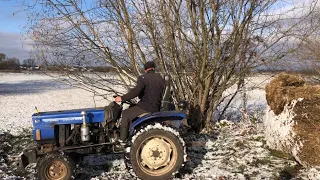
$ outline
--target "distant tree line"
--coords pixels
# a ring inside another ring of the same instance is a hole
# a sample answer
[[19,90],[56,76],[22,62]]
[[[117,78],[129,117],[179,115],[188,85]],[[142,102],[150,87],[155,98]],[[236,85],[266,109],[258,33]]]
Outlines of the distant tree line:
[[36,65],[35,59],[25,59],[24,61],[23,59],[23,63],[22,66],[28,68],[33,67],[37,66]]
[[54,65],[46,65],[42,66],[42,70],[47,71],[56,71],[61,72],[59,71],[77,72],[113,72],[116,70],[112,67],[106,66],[74,66],[58,65],[52,64]]
[[2,53],[0,53],[0,68],[1,70],[5,69],[14,70],[19,70],[20,68],[20,64],[19,59],[14,57],[10,58],[7,57],[6,54]]
[[[5,54],[4,53],[0,53],[0,70],[28,70],[26,69],[39,70],[40,68],[39,63],[37,63],[35,59],[31,59],[31,58],[23,60],[21,64],[19,59],[14,57],[10,58]],[[113,72],[115,68],[108,66],[81,66],[77,65],[73,66],[69,65],[69,66],[65,65],[61,65],[53,63],[54,64],[43,64],[41,65],[41,69],[47,71],[74,71],[76,72],[80,71],[82,72],[86,71],[95,72]]]
[[21,64],[19,59],[14,57],[7,57],[7,55],[3,53],[0,53],[0,70],[17,70],[33,68],[37,66],[36,63],[35,59],[26,59],[22,61],[22,64]]

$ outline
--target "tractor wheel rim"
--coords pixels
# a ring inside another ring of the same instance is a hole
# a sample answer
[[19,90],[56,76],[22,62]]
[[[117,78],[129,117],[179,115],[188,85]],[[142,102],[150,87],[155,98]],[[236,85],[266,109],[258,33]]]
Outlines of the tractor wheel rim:
[[45,171],[46,169],[45,175],[47,179],[52,180],[64,180],[67,175],[67,168],[65,164],[63,162],[59,161],[54,161],[52,162],[46,166]]
[[142,143],[141,144],[138,150],[137,156],[138,162],[140,169],[146,173],[153,176],[160,176],[167,173],[172,170],[174,166],[177,159],[177,149],[173,142],[170,139],[163,136],[155,136],[147,139]]

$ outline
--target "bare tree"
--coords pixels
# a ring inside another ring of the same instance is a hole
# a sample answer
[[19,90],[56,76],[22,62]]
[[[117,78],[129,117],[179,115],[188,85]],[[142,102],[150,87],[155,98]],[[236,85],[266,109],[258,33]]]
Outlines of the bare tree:
[[6,55],[4,53],[0,53],[0,62],[4,61],[6,59]]
[[23,66],[30,67],[34,67],[36,65],[35,60],[36,59],[27,59],[23,60]]
[[[271,66],[278,66],[278,69],[282,69],[296,71],[318,71],[319,67],[319,59],[320,57],[318,52],[317,47],[320,43],[319,32],[320,34],[320,23],[319,19],[320,13],[320,9],[318,6],[317,1],[313,1],[313,6],[301,6],[299,11],[301,11],[300,14],[295,14],[295,19],[299,19],[304,18],[303,21],[300,21],[298,26],[292,27],[290,34],[290,38],[286,43],[285,47],[285,51],[290,52],[283,55],[282,61],[276,63]],[[301,12],[305,13],[309,11],[309,16],[302,17]]]
[[[290,38],[292,30],[303,21],[310,13],[306,14],[297,20],[285,21],[282,15],[286,12],[274,13],[276,0],[221,0],[217,1],[209,0],[157,0],[153,1],[145,0],[106,0],[93,3],[80,0],[47,0],[38,2],[42,7],[40,12],[35,12],[31,18],[29,33],[36,43],[36,53],[41,60],[48,64],[55,63],[60,68],[64,69],[65,75],[71,79],[70,83],[95,93],[119,93],[119,87],[129,88],[134,84],[136,77],[142,73],[142,64],[153,59],[158,66],[160,72],[171,76],[175,101],[184,99],[190,101],[190,113],[197,127],[201,127],[202,122],[209,130],[215,109],[222,103],[227,107],[243,86],[244,79],[252,69],[266,63],[280,59],[285,52],[283,48],[284,43]],[[99,66],[108,66],[114,69],[115,78],[106,77],[98,73],[69,72],[67,68],[79,62],[84,66],[88,65]],[[237,86],[237,90],[228,101],[222,96],[224,91],[233,85]],[[221,111],[221,115],[225,112],[225,108]]]
[[319,75],[320,71],[320,56],[319,47],[320,43],[319,30],[320,24],[317,23],[317,27],[311,35],[306,38],[298,38],[296,46],[297,46],[293,54],[293,58],[294,57],[299,68],[312,72],[317,72]]
[[0,69],[6,69],[15,70],[19,70],[20,68],[19,64],[20,65],[19,59],[15,58],[7,58],[7,59],[1,62],[0,63]]

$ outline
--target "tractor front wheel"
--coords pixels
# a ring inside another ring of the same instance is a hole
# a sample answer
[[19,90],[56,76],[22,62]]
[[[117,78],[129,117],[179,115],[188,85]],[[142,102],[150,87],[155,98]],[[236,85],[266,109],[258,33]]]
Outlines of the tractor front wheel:
[[179,170],[184,162],[185,149],[183,140],[175,129],[167,126],[157,123],[154,125],[149,125],[141,129],[131,138],[132,144],[130,151],[126,155],[127,163],[126,161],[127,166],[134,171],[130,173],[137,175],[140,179],[160,180],[172,178],[173,174]]
[[53,153],[47,154],[40,158],[37,163],[37,175],[39,179],[44,180],[67,180],[72,179],[73,173],[75,169],[75,164],[71,158],[62,152],[58,152],[60,153]]

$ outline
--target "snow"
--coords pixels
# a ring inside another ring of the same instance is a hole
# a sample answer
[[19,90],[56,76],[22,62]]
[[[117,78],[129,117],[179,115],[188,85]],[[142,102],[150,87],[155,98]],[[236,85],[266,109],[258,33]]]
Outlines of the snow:
[[146,131],[147,131],[151,129],[162,129],[166,131],[168,131],[177,136],[181,142],[183,146],[185,146],[185,142],[184,141],[180,136],[179,132],[174,129],[173,128],[164,126],[159,123],[155,123],[154,125],[149,125],[142,129],[132,137],[132,143],[134,143],[136,138],[141,134]]
[[[272,75],[268,74],[258,74],[254,76],[251,76],[245,79],[245,88],[247,100],[247,109],[249,114],[252,115],[258,115],[257,112],[264,112],[267,106],[266,98],[265,93],[265,85],[271,81],[272,77]],[[223,116],[229,120],[234,121],[239,121],[242,115],[241,108],[242,110],[243,100],[243,93],[238,93],[233,100],[227,109],[227,113]],[[218,111],[221,111],[224,107],[231,97],[232,94],[236,92],[237,88],[236,89],[236,85],[234,85],[229,88],[223,92],[223,97],[226,97],[224,101],[218,108]],[[217,111],[216,113],[216,119],[218,116]]]
[[297,154],[299,152],[299,148],[301,148],[299,141],[295,142],[296,138],[295,132],[293,130],[294,121],[293,119],[296,115],[293,111],[294,106],[295,108],[296,103],[303,100],[304,99],[300,98],[296,100],[294,100],[289,104],[284,105],[284,109],[279,115],[275,115],[273,111],[268,108],[266,112],[266,114],[264,123],[265,129],[265,135],[267,143],[267,145],[271,148],[281,150],[285,148],[287,152],[291,152],[298,161],[299,161]]
[[[264,143],[256,140],[257,137],[262,137],[262,132],[260,131],[251,135],[243,136],[241,131],[249,131],[255,128],[253,127],[244,127],[236,125],[234,126],[226,127],[220,130],[218,137],[212,136],[204,136],[206,140],[205,146],[201,149],[196,147],[192,147],[191,156],[197,156],[200,160],[191,162],[189,167],[194,172],[191,174],[186,174],[184,178],[195,179],[246,179],[249,177],[256,179],[271,179],[275,176],[273,172],[279,172],[285,163],[290,163],[294,164],[294,162],[282,162],[276,157],[269,156],[269,151],[264,147]],[[263,160],[268,160],[269,164],[264,164]]]
[[0,108],[0,130],[4,131],[8,130],[12,133],[19,134],[24,128],[28,128],[32,127],[31,116],[34,113],[35,105],[39,111],[49,111],[84,108],[97,106],[98,107],[105,106],[110,102],[100,97],[94,96],[86,91],[81,89],[76,89],[66,85],[58,83],[50,77],[40,74],[5,73],[0,73]]
[[[259,112],[257,118],[259,118],[258,123],[249,125],[238,123],[233,123],[229,122],[227,117],[223,124],[211,134],[202,133],[198,134],[190,133],[184,139],[187,146],[187,153],[191,158],[174,179],[286,179],[286,173],[290,173],[296,179],[320,179],[319,169],[315,168],[308,169],[304,169],[298,166],[296,162],[291,160],[277,157],[272,155],[266,144],[266,139],[261,122],[263,117],[263,113],[267,107],[265,97],[264,86],[270,79],[271,75],[258,75],[247,78],[248,100],[248,104],[249,110],[253,113]],[[50,77],[40,74],[12,73],[0,73],[0,175],[0,179],[34,179],[35,175],[35,164],[28,165],[26,173],[17,172],[13,165],[19,154],[29,142],[21,140],[30,139],[31,118],[35,105],[41,111],[47,111],[71,109],[96,107],[107,106],[110,101],[103,99],[99,97],[95,97],[90,93],[78,88],[70,87],[59,83],[55,81]],[[133,179],[124,164],[123,155],[120,154],[116,155],[94,155],[86,157],[77,167],[75,179]],[[238,96],[232,104],[232,108],[229,109],[230,114],[241,107],[241,96]],[[291,173],[286,169],[294,169],[297,167],[296,171]]]

